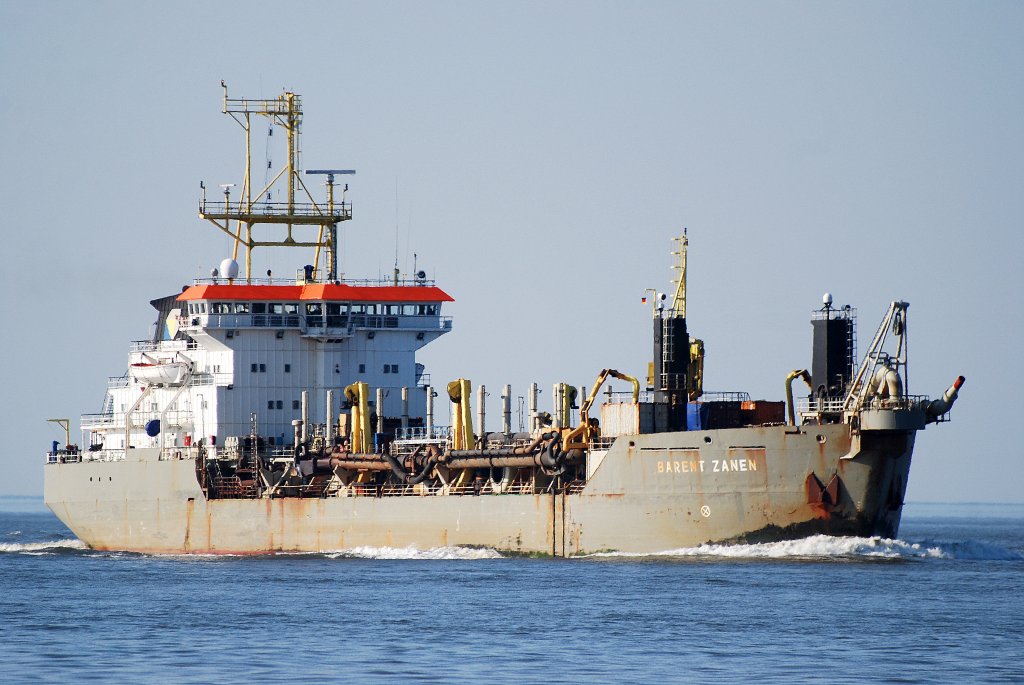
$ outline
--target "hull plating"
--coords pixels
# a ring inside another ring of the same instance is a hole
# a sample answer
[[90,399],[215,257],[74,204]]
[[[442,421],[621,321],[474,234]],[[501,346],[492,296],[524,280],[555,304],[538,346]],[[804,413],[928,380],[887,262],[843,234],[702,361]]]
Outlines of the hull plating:
[[713,542],[777,540],[817,533],[894,536],[897,531],[914,441],[914,431],[880,431],[851,436],[848,425],[789,427],[784,426],[623,436],[604,455],[592,454],[588,484],[579,494],[500,494],[206,500],[196,480],[194,462],[187,460],[158,461],[156,451],[137,450],[125,461],[47,464],[44,495],[49,508],[91,548],[159,553],[259,554],[281,552],[323,552],[363,546],[487,546],[506,552],[570,556],[600,551],[657,552]]

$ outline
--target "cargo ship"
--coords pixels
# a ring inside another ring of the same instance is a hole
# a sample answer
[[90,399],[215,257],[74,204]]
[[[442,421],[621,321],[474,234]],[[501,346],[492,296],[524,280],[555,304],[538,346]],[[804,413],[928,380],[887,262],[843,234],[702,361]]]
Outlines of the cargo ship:
[[[549,411],[541,411],[540,388],[531,384],[514,430],[511,387],[503,386],[500,429],[488,430],[483,389],[462,378],[435,387],[415,353],[453,327],[443,308],[453,298],[421,271],[375,280],[353,280],[338,272],[339,224],[353,218],[342,169],[299,169],[300,97],[291,91],[270,99],[230,98],[225,85],[222,110],[242,126],[246,141],[246,172],[237,198],[225,184],[222,198],[200,200],[199,216],[230,236],[235,250],[203,279],[150,303],[158,313],[153,336],[130,344],[126,373],[109,379],[101,412],[81,416],[82,445],[53,443],[45,458],[45,504],[91,549],[177,554],[260,554],[337,551],[355,547],[485,546],[506,553],[566,557],[607,551],[658,552],[710,543],[769,541],[816,535],[897,536],[917,430],[947,420],[964,377],[935,399],[909,393],[907,345],[908,303],[892,301],[863,356],[857,354],[856,311],[826,297],[812,316],[811,368],[784,373],[786,401],[753,400],[744,394],[704,391],[704,342],[690,335],[686,315],[687,234],[676,239],[674,289],[650,292],[653,340],[651,361],[640,375],[602,368],[590,388],[553,383]],[[257,125],[267,122],[287,140],[286,163],[262,190],[254,184],[251,151]],[[252,251],[270,248],[302,248],[313,257],[287,279],[252,275]],[[323,177],[326,199],[315,200],[303,176]],[[793,383],[806,384],[806,393],[794,399]],[[610,380],[626,384],[627,391],[613,391]]]

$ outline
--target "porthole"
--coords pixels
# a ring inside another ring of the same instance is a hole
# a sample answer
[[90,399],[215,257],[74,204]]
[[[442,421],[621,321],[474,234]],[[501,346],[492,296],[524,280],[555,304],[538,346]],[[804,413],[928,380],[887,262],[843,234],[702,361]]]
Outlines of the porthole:
[[817,441],[821,444],[825,443],[827,439],[826,436],[822,435],[823,434],[818,434],[816,437]]
[[633,441],[629,441],[629,447],[635,447],[635,442]]
[[711,436],[705,436],[704,439],[705,444],[710,444],[712,443],[712,439]]

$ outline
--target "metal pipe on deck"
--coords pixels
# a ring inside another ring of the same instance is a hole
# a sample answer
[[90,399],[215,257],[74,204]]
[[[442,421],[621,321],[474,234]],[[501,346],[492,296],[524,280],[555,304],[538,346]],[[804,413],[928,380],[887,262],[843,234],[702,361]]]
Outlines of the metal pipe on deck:
[[383,418],[384,392],[382,388],[377,388],[376,393],[376,402],[375,407],[377,419],[375,429],[375,433],[382,433],[384,425]]
[[401,390],[402,412],[401,417],[401,427],[403,431],[403,435],[409,429],[409,391],[408,387],[402,387]]
[[302,422],[301,429],[301,439],[302,443],[306,443],[308,439],[309,408],[308,401],[308,391],[301,391],[301,418]]
[[528,408],[531,432],[537,431],[539,428],[537,413],[537,397],[539,393],[539,388],[536,382],[530,384],[530,388],[528,404]]
[[510,384],[505,384],[502,392],[503,410],[503,432],[507,435],[511,434],[511,388]]
[[478,404],[477,408],[478,412],[478,417],[479,434],[482,439],[486,439],[487,432],[485,425],[486,412],[485,409],[486,394],[485,385],[482,384],[478,386],[477,400]]
[[326,439],[328,447],[334,445],[334,438],[336,434],[334,420],[334,399],[333,390],[328,389],[326,393],[325,429],[326,435]]
[[433,432],[434,418],[434,393],[431,385],[426,385],[426,431],[427,437],[431,436]]
[[553,400],[553,410],[552,415],[553,423],[553,427],[557,429],[562,427],[562,393],[563,387],[561,383],[555,383],[553,386],[552,396]]

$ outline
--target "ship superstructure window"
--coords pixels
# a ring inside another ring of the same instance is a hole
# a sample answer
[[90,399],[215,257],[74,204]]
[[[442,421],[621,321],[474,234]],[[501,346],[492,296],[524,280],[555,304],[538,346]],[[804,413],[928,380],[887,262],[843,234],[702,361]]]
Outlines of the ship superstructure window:
[[300,401],[298,400],[293,400],[292,405],[292,410],[296,410],[300,409]]
[[358,365],[358,372],[363,375],[366,371],[366,364],[362,363]]
[[290,373],[291,371],[291,365],[287,363],[285,364],[284,365],[284,372],[286,373]]
[[248,314],[250,310],[250,303],[246,302],[235,302],[234,305],[234,313],[239,314]]
[[231,304],[224,302],[216,302],[211,304],[211,314],[227,314],[231,313]]
[[276,409],[280,410],[281,409],[283,408],[283,403],[281,400],[277,400],[276,403]]
[[258,303],[252,303],[252,314],[265,314],[267,311],[267,304],[260,302]]
[[391,367],[391,373],[393,374],[397,374],[399,373],[399,369],[398,364],[392,364]]
[[268,400],[267,405],[268,410],[273,410],[274,408],[274,401],[272,400]]

